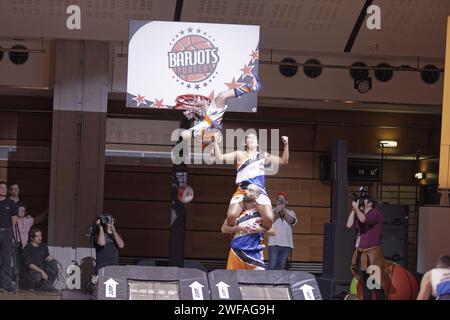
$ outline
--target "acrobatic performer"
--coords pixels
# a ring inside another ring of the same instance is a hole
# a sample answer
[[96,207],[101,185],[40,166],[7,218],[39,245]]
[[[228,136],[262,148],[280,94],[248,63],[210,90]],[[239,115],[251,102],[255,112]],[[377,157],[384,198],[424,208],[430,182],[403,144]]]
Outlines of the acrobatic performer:
[[217,141],[214,145],[214,150],[215,160],[228,163],[237,162],[237,172],[236,181],[237,189],[231,199],[227,213],[227,224],[231,226],[235,225],[238,218],[243,209],[243,200],[246,188],[251,184],[255,184],[260,188],[260,192],[256,200],[257,206],[257,210],[261,216],[263,223],[262,227],[268,230],[271,229],[273,218],[273,213],[270,200],[265,189],[265,167],[270,164],[276,165],[280,164],[283,165],[288,163],[289,155],[288,136],[281,136],[284,147],[282,157],[275,156],[268,153],[260,153],[258,150],[258,140],[256,135],[252,133],[245,136],[245,151],[240,150],[225,154],[222,154]]

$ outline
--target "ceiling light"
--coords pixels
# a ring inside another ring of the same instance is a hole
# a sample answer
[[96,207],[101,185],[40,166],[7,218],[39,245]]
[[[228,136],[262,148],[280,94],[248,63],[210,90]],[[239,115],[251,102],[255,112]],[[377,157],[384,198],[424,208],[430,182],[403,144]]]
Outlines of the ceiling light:
[[372,89],[372,78],[370,77],[366,77],[368,78],[362,78],[354,81],[354,87],[358,92],[362,93],[366,93],[370,90]]
[[397,148],[398,146],[398,141],[394,140],[380,140],[378,145],[386,148]]

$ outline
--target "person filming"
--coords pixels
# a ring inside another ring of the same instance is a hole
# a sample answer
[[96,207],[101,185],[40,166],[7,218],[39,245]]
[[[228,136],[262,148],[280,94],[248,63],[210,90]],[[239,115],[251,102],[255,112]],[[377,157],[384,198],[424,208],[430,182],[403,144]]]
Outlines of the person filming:
[[[377,201],[372,196],[364,196],[364,198],[352,202],[352,210],[347,221],[347,228],[353,228],[357,230],[359,236],[352,260],[351,270],[357,280],[361,283],[363,290],[363,300],[371,300],[373,291],[375,292],[377,300],[384,300],[385,296],[386,278],[384,255],[381,248],[381,244],[383,217],[382,213],[376,208]],[[371,276],[375,279],[375,284],[368,281]]]
[[96,263],[93,274],[98,275],[98,270],[106,266],[119,264],[119,249],[124,248],[124,242],[116,230],[114,223],[114,218],[109,214],[103,214],[97,218],[93,227],[93,232],[92,232],[95,250],[96,250]]

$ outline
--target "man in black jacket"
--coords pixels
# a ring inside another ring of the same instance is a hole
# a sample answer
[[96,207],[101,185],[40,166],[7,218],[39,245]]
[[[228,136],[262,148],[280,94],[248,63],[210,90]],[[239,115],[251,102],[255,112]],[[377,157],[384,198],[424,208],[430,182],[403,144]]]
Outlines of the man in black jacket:
[[1,286],[6,292],[15,294],[16,290],[12,284],[12,267],[11,269],[13,253],[12,251],[13,235],[12,227],[16,224],[17,218],[16,204],[11,199],[7,197],[7,185],[5,181],[0,181],[0,254],[1,268],[0,270]]

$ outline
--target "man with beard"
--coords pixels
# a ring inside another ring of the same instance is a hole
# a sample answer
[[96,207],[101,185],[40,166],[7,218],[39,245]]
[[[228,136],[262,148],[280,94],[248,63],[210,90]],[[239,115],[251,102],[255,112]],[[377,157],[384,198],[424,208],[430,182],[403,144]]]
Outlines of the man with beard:
[[236,221],[235,225],[231,226],[227,224],[227,220],[224,221],[221,231],[224,233],[233,234],[233,237],[227,263],[227,270],[245,269],[246,270],[265,270],[263,251],[264,246],[262,242],[264,235],[268,231],[260,225],[263,223],[261,217],[256,208],[256,200],[260,191],[258,186],[254,184],[249,184],[246,188],[243,201],[244,209]]

